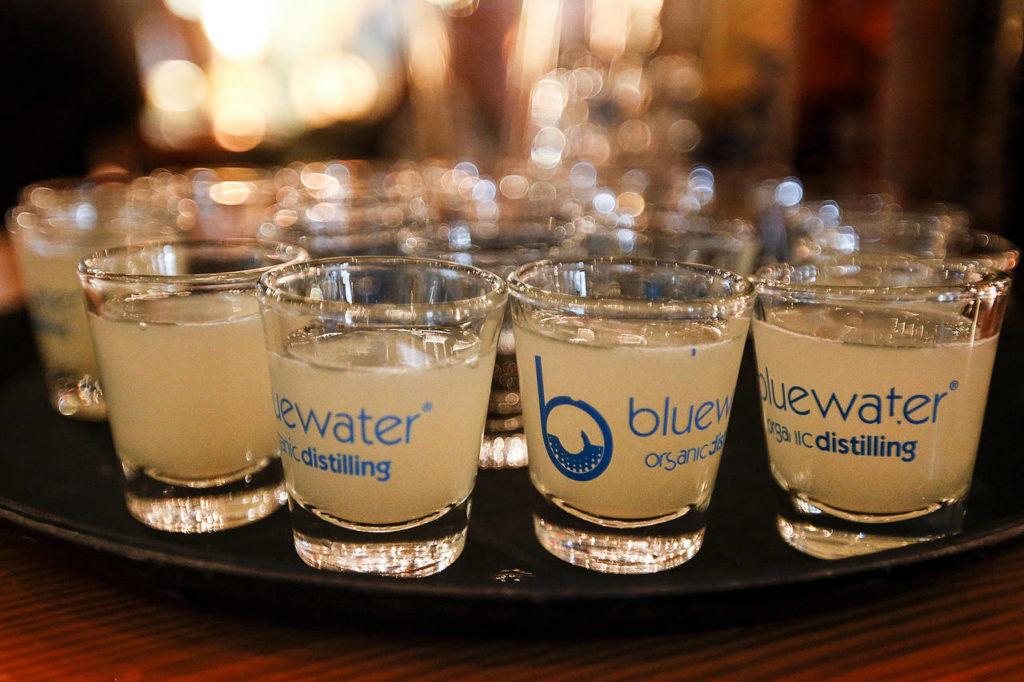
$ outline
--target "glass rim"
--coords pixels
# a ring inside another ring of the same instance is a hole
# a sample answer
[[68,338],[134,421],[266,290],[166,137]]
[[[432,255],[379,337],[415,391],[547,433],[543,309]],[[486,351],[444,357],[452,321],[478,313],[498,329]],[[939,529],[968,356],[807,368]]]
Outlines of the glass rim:
[[[564,229],[568,222],[551,219],[517,218],[479,219],[458,219],[426,220],[419,224],[406,226],[401,230],[400,239],[409,251],[417,254],[421,252],[445,254],[480,253],[503,253],[515,251],[550,251],[570,245],[576,237],[569,231]],[[466,226],[470,231],[470,240],[463,246],[452,244],[447,234],[442,235],[445,229],[450,230]],[[472,233],[474,226],[496,226],[493,233]],[[522,232],[522,226],[538,227],[536,232]],[[436,256],[416,256],[416,257],[436,258]]]
[[363,223],[326,224],[326,226],[313,228],[297,223],[287,226],[278,225],[271,222],[264,222],[257,230],[262,239],[294,244],[303,242],[326,241],[345,241],[350,240],[355,241],[363,239],[384,241],[396,241],[396,234],[397,230],[393,227],[383,225],[376,221],[369,220]]
[[[478,267],[438,259],[402,256],[361,255],[320,258],[275,266],[262,274],[257,284],[257,292],[262,300],[269,300],[279,305],[301,310],[306,313],[316,315],[343,315],[356,310],[374,320],[388,321],[389,317],[385,312],[399,308],[410,316],[430,310],[439,313],[457,313],[468,307],[489,311],[501,307],[507,296],[507,285],[501,277]],[[484,282],[489,286],[485,292],[475,296],[434,303],[395,303],[391,302],[361,303],[314,298],[285,291],[281,286],[284,282],[311,275],[315,269],[336,267],[345,265],[370,266],[420,265],[458,273]],[[462,318],[463,314],[454,314],[455,318]],[[391,319],[397,324],[401,320]]]
[[1016,256],[1014,260],[1019,260],[1021,249],[1015,242],[1005,235],[978,228],[969,227],[951,234],[951,242],[955,243],[966,238],[972,251],[967,253],[955,255],[951,258],[969,261],[988,258],[1002,254],[1012,253]]
[[[707,216],[702,214],[688,215],[676,209],[659,207],[655,206],[649,213],[653,224],[649,231],[673,234],[721,234],[744,238],[748,237],[757,238],[756,228],[752,220],[744,217],[726,216]],[[686,226],[681,228],[665,224],[660,220],[672,216],[677,216],[682,220],[686,222]]]
[[110,187],[129,188],[139,182],[149,183],[150,175],[127,171],[113,170],[108,172],[86,175],[59,175],[47,177],[33,181],[19,187],[17,195],[19,204],[31,205],[29,198],[33,191],[41,189],[62,193],[79,194]]
[[[40,180],[23,186],[18,189],[16,202],[4,210],[4,222],[9,232],[14,233],[25,231],[50,231],[66,235],[103,231],[99,225],[79,225],[53,222],[55,218],[63,218],[65,214],[60,211],[53,212],[53,205],[62,204],[96,205],[110,198],[103,193],[117,194],[121,198],[148,194],[154,196],[158,195],[150,176],[125,173],[112,173],[86,177],[64,176]],[[52,205],[41,204],[31,198],[36,191],[44,191],[56,196]],[[20,215],[35,217],[35,224],[29,225],[19,219]],[[130,201],[123,205],[127,210],[135,207]],[[129,214],[139,220],[143,211]],[[149,219],[157,220],[155,209]]]
[[458,258],[470,258],[486,261],[494,260],[496,264],[517,267],[523,264],[525,258],[530,258],[532,263],[549,255],[556,255],[558,251],[567,251],[578,246],[573,243],[566,243],[567,238],[559,242],[527,242],[500,244],[488,244],[472,243],[463,248],[451,247],[447,241],[439,240],[420,240],[413,247],[404,242],[399,241],[400,248],[409,253],[411,257],[442,260],[453,262]]
[[[748,277],[710,265],[661,258],[609,256],[583,259],[541,260],[521,266],[507,276],[510,293],[516,300],[545,308],[552,308],[580,316],[596,316],[620,319],[642,319],[646,318],[691,319],[719,316],[723,312],[736,315],[753,303],[754,288]],[[523,280],[532,271],[555,268],[559,266],[574,266],[578,268],[608,266],[672,268],[719,278],[739,285],[739,290],[727,294],[702,298],[657,300],[607,297],[596,298],[549,291]]]
[[[231,238],[225,239],[169,240],[155,240],[132,245],[109,248],[97,251],[79,261],[77,268],[80,277],[90,280],[129,284],[145,283],[160,284],[226,284],[254,282],[265,272],[273,268],[307,260],[309,255],[302,247],[281,242],[248,238]],[[180,249],[205,249],[242,250],[272,257],[278,256],[288,259],[254,268],[206,273],[178,274],[155,274],[126,272],[121,268],[100,267],[96,262],[106,259],[122,259],[150,250],[167,248]]]
[[[970,258],[919,258],[898,254],[881,254],[861,253],[804,264],[781,262],[761,266],[751,277],[758,294],[779,294],[804,297],[813,300],[880,302],[911,302],[972,300],[997,297],[1010,289],[1013,276],[1000,270],[982,265]],[[798,273],[815,271],[824,266],[851,266],[860,264],[871,265],[880,267],[913,264],[940,269],[944,272],[959,273],[967,278],[961,282],[927,284],[887,285],[846,284],[807,282],[794,283],[791,278]]]

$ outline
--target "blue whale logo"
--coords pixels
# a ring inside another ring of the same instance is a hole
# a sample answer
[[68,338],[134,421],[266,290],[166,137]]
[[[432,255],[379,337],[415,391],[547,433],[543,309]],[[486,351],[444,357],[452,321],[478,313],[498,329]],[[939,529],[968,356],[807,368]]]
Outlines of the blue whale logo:
[[[606,420],[592,405],[580,400],[574,400],[568,396],[556,396],[549,401],[545,401],[541,356],[535,356],[535,364],[540,408],[541,426],[545,448],[552,462],[559,471],[568,478],[579,481],[593,480],[603,473],[611,461],[613,448],[612,433]],[[559,406],[567,406],[585,413],[600,431],[602,442],[598,444],[592,443],[586,432],[581,429],[580,434],[583,444],[582,449],[578,452],[570,452],[563,444],[558,435],[548,432],[548,419],[552,411]]]

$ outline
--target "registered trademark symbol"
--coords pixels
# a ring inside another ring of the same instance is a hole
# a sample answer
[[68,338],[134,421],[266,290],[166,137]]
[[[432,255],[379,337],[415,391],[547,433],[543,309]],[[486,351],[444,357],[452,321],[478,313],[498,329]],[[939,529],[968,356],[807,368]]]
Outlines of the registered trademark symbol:
[[949,386],[950,390],[954,390],[954,391],[958,389],[960,384],[957,380],[955,380],[951,382]]
[[423,404],[422,408],[424,412],[430,412],[432,409],[432,402],[428,402]]

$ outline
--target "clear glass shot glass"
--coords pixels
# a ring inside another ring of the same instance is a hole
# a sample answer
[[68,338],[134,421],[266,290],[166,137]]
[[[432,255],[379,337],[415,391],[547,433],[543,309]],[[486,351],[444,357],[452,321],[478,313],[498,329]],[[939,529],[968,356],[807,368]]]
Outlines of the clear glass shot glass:
[[823,202],[803,222],[804,228],[800,234],[793,237],[789,263],[813,262],[860,253],[895,254],[924,259],[935,258],[967,261],[1013,274],[1020,259],[1020,249],[1008,239],[1000,235],[969,227],[969,215],[963,210],[938,204],[923,212],[895,211],[882,215],[868,216],[855,212],[843,212],[835,202]]
[[[572,231],[572,225],[552,220],[518,218],[490,221],[455,220],[427,224],[418,229],[404,230],[399,241],[402,251],[409,256],[432,258],[482,268],[504,278],[519,266],[539,260],[582,256],[582,248]],[[523,430],[522,412],[511,315],[507,310],[499,338],[479,465],[485,469],[505,469],[525,467],[529,458]]]
[[305,251],[290,245],[239,239],[149,244],[101,251],[83,259],[77,268],[87,297],[89,321],[102,376],[115,448],[123,467],[126,502],[130,514],[143,523],[159,530],[183,533],[212,532],[249,523],[269,515],[285,502],[267,360],[255,284],[261,274],[272,267],[306,258]]
[[294,163],[276,173],[277,195],[273,208],[259,229],[259,237],[299,245],[316,258],[374,255],[395,256],[400,254],[396,241],[400,230],[425,223],[431,210],[423,195],[427,192],[418,165],[411,162],[388,164],[351,160],[337,160],[328,162]]
[[400,206],[388,204],[370,197],[340,201],[326,201],[298,200],[276,206],[270,218],[259,227],[258,237],[299,245],[316,258],[369,255],[399,255],[396,241],[399,230],[407,222],[407,215]]
[[965,229],[956,232],[950,237],[943,254],[946,259],[963,261],[998,270],[1013,275],[1020,261],[1021,249],[1006,237],[982,230],[972,229]]
[[754,300],[752,286],[746,278],[707,266],[652,259],[609,258],[570,262],[545,261],[522,267],[509,277],[531,480],[542,498],[534,514],[535,535],[545,550],[570,563],[600,572],[634,574],[665,570],[686,562],[701,549],[707,521],[707,512],[723,452],[735,385]]
[[1010,285],[1008,274],[964,262],[915,259],[903,256],[860,254],[816,264],[767,266],[756,272],[757,302],[753,331],[757,358],[759,392],[771,470],[782,497],[776,520],[781,537],[794,548],[818,558],[845,558],[955,534],[961,530],[984,415],[990,377]]
[[156,169],[150,176],[171,199],[167,207],[179,225],[195,239],[255,238],[267,212],[275,201],[274,169],[269,167],[224,166],[212,168]]
[[90,337],[83,295],[76,268],[82,258],[99,249],[172,236],[179,232],[163,209],[164,201],[147,177],[130,180],[55,180],[28,186],[21,192],[21,202],[7,214],[7,227],[12,239],[45,378],[50,405],[62,415],[87,420],[103,420],[106,414],[94,348]]
[[415,578],[440,572],[456,560],[464,547],[495,355],[507,291],[502,278],[476,268],[427,259],[371,257],[316,260],[272,270],[261,279],[259,287],[270,366],[278,440],[288,488],[295,549],[303,561],[315,568]]
[[710,265],[746,276],[752,274],[757,265],[761,250],[761,242],[755,228],[750,222],[741,219],[709,218],[702,216],[689,216],[666,212],[653,221],[653,228],[651,232],[652,252],[662,258]]

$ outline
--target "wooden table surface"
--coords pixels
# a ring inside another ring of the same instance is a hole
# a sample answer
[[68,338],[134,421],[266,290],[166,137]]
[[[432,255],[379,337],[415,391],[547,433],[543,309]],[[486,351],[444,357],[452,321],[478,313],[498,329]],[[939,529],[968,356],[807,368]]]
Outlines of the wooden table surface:
[[878,577],[846,604],[830,599],[798,616],[764,613],[752,623],[705,627],[698,622],[640,635],[613,631],[607,636],[532,636],[527,630],[450,635],[439,628],[414,630],[395,624],[359,628],[358,613],[338,613],[338,624],[306,624],[274,614],[237,615],[201,602],[184,600],[156,590],[120,584],[90,564],[88,551],[0,521],[0,680],[96,680],[207,679],[213,680],[328,679],[681,679],[1022,679],[1024,667],[1024,540],[1017,540]]

